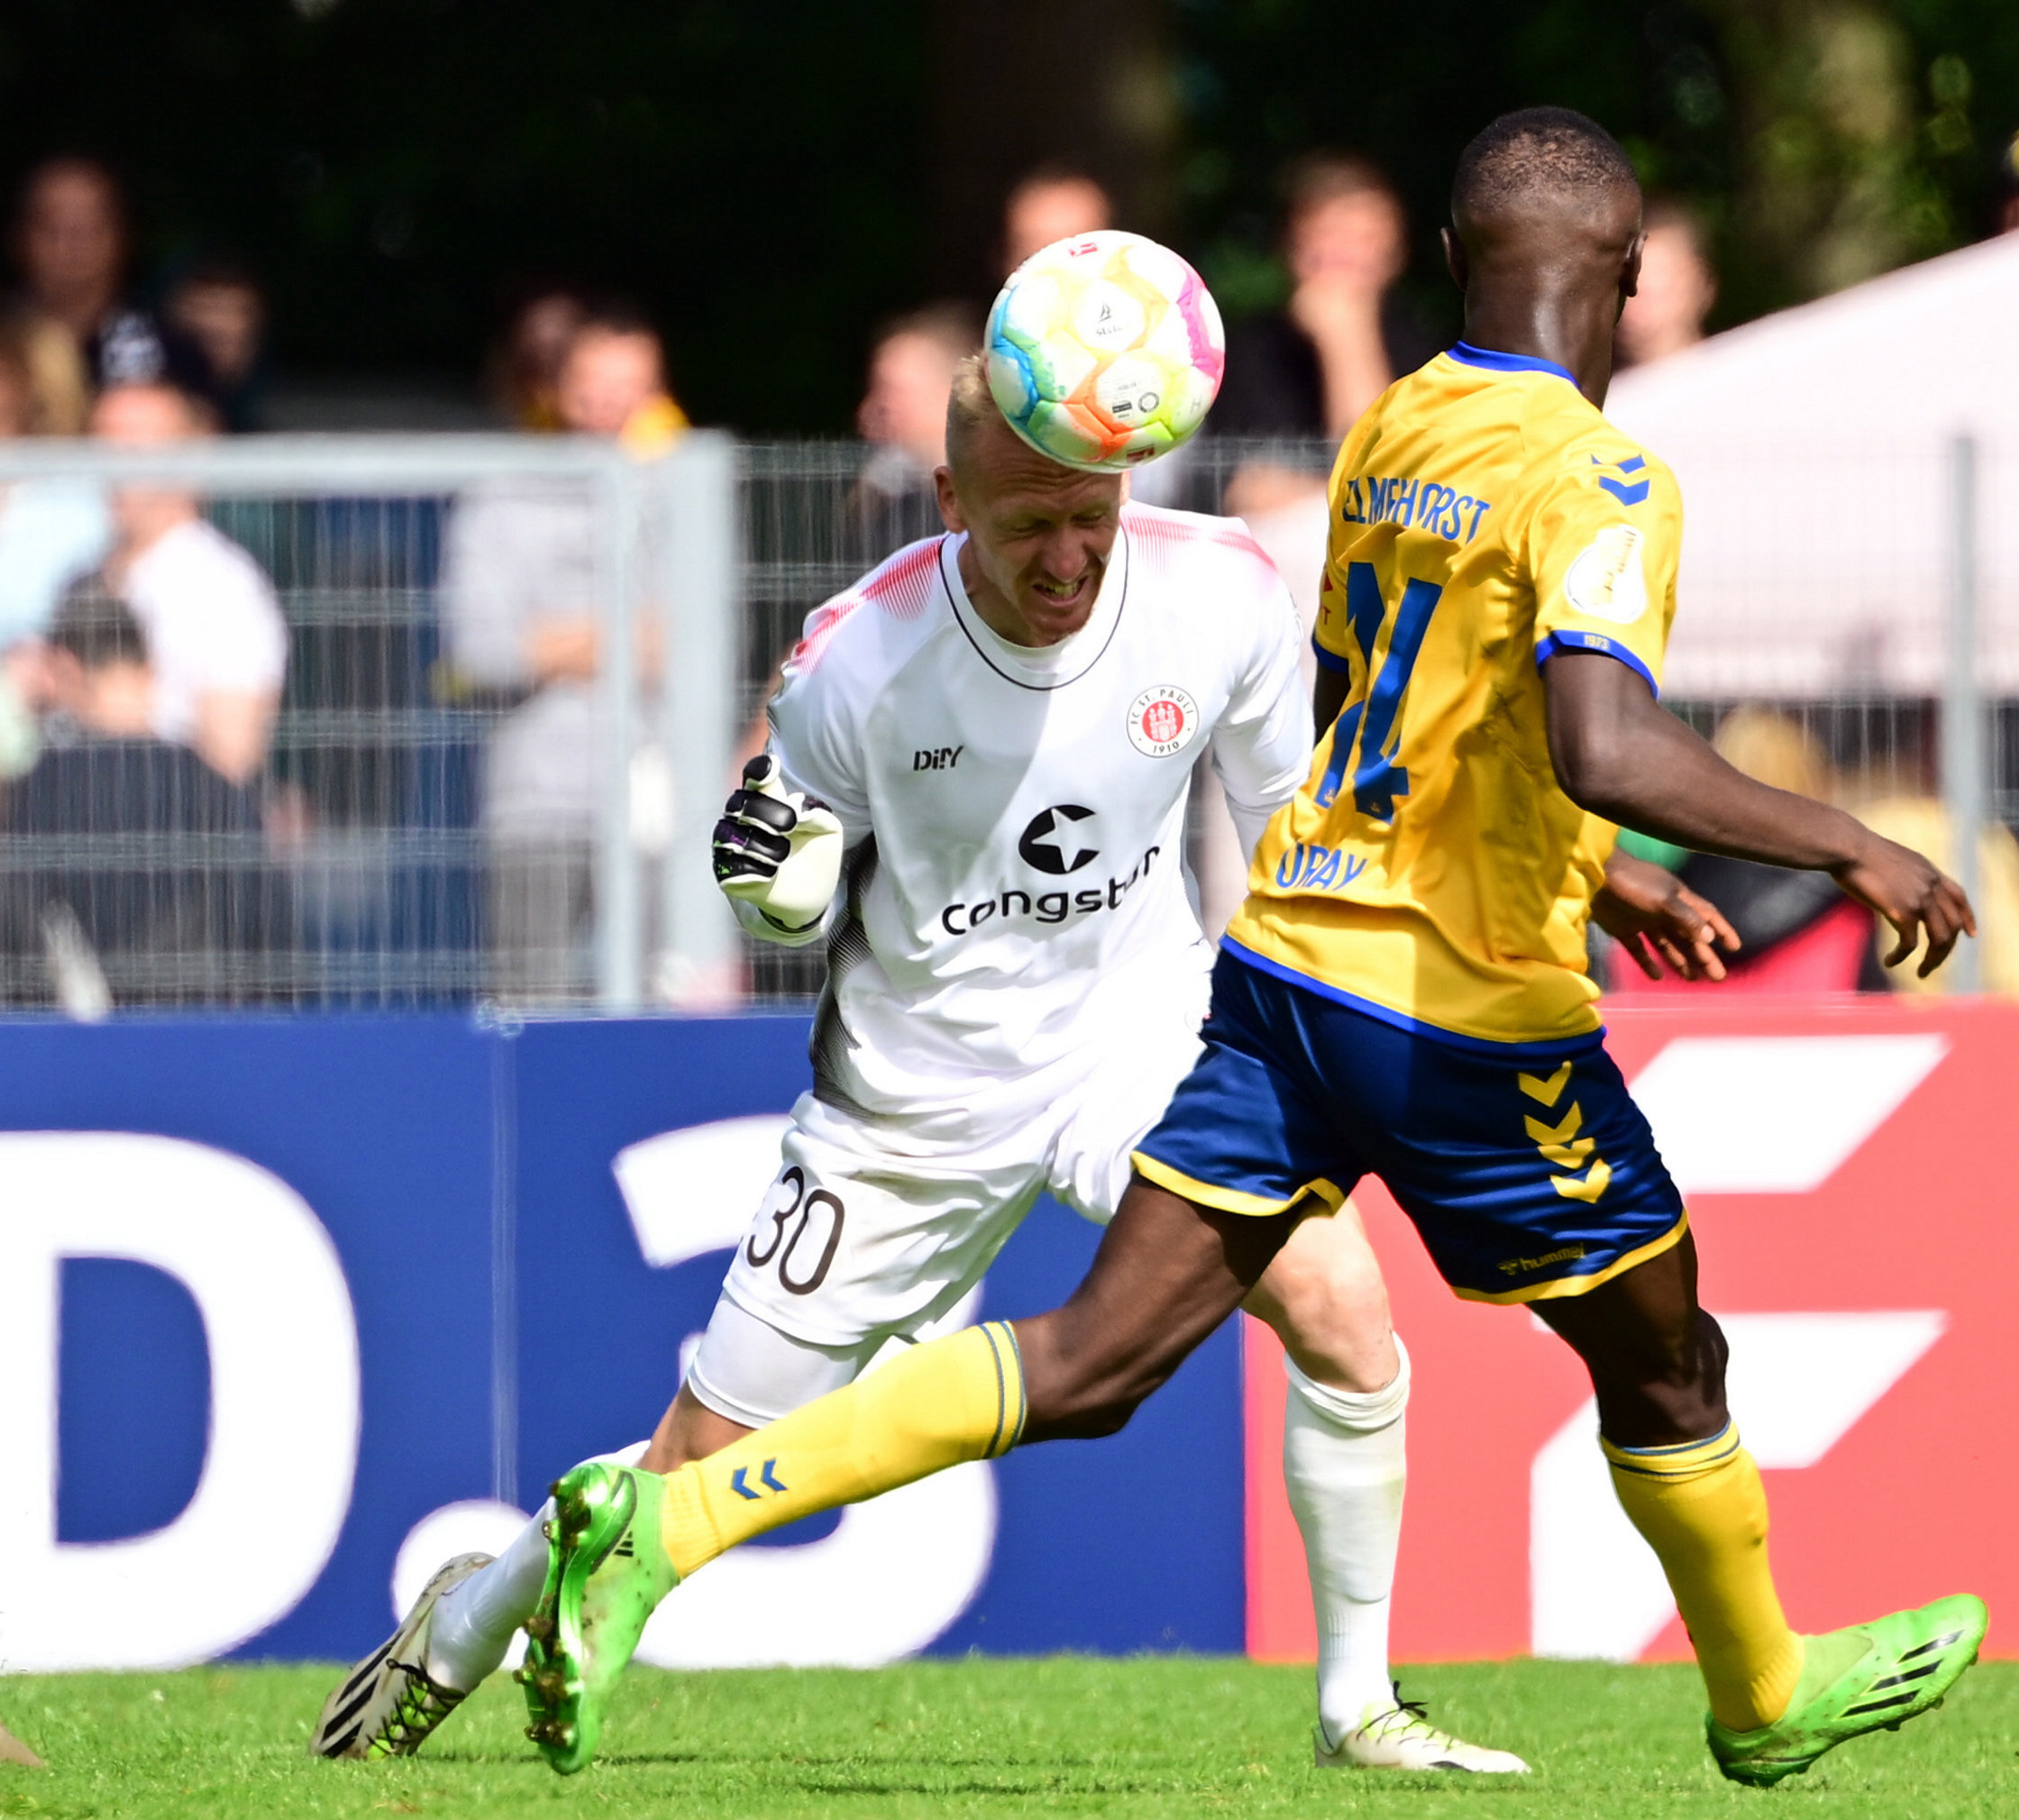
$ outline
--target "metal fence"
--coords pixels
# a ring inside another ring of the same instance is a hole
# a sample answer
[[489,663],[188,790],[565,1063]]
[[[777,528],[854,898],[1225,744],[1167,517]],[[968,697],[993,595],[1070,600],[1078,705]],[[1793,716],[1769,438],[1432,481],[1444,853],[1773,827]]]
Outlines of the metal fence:
[[[736,453],[726,438],[696,434],[658,462],[573,439],[504,437],[274,438],[141,450],[42,443],[0,447],[0,481],[24,545],[80,496],[109,504],[102,573],[71,581],[53,601],[55,655],[7,672],[7,819],[0,846],[0,994],[13,1006],[237,1005],[393,1008],[489,1001],[528,1007],[642,1007],[653,963],[666,991],[733,972],[737,935],[707,874],[706,843],[734,730]],[[89,625],[93,589],[126,599],[147,636],[157,693],[188,709],[163,739],[106,720],[63,651],[65,617]],[[268,731],[242,778],[192,782],[183,745],[205,752],[204,704],[245,694],[244,650],[264,612],[285,625],[286,670]],[[233,545],[258,567],[250,601],[233,581]],[[675,775],[709,781],[677,792]]]
[[[286,630],[287,673],[265,747],[238,790],[193,806],[160,741],[111,736],[66,678],[9,661],[0,700],[0,768],[10,773],[0,854],[0,1001],[91,1015],[109,1005],[389,1009],[488,1002],[525,1010],[697,1008],[802,1001],[819,986],[819,955],[744,942],[708,877],[707,837],[740,754],[762,739],[762,706],[808,613],[899,545],[938,528],[928,477],[855,444],[745,444],[702,432],[645,463],[602,444],[534,437],[275,437],[142,451],[49,443],[0,445],[0,565],[8,560],[7,517],[66,485],[112,501],[111,591],[131,596],[164,664],[181,663],[206,609],[200,580],[142,588],[117,546],[129,502],[187,496],[211,529],[251,556]],[[1728,473],[1695,498],[1669,706],[1710,732],[1745,705],[1801,730],[1843,800],[1943,798],[1952,830],[2019,819],[2019,673],[2007,674],[2001,467],[1962,444],[1913,476],[1940,528],[1883,572],[1819,571],[1813,552],[1839,548],[1828,526],[1769,535],[1748,476],[1786,471],[1785,461],[1734,452]],[[1135,477],[1142,495],[1196,510],[1240,508],[1311,615],[1323,553],[1325,445],[1203,443]],[[1203,791],[1191,852],[1210,915],[1238,890],[1238,862]],[[1902,663],[1845,661],[1846,625],[1912,625]],[[1847,526],[1880,486],[1856,475],[1841,491]],[[1969,873],[1978,845],[1960,839],[1951,864]]]
[[1687,521],[1677,619],[1667,658],[1667,702],[1704,733],[1736,734],[1739,710],[1794,736],[1805,749],[1792,756],[1802,784],[1927,852],[1964,883],[1981,911],[1983,939],[1961,945],[1944,978],[1950,991],[1996,983],[2019,988],[2019,854],[2009,831],[2019,820],[2019,460],[2004,445],[1959,435],[1922,444],[1776,439],[1707,440],[1677,461]]

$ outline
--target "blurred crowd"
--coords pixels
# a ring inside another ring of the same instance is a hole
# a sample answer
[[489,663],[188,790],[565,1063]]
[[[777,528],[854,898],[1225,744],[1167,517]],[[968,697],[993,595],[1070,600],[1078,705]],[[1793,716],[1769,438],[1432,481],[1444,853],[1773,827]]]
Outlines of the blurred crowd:
[[[192,491],[156,484],[103,491],[78,480],[27,479],[0,493],[0,762],[9,863],[0,881],[0,954],[47,958],[56,993],[87,1004],[105,992],[105,972],[136,956],[176,954],[222,977],[224,956],[273,941],[283,919],[281,882],[260,857],[259,788],[281,697],[288,637],[269,577],[206,518]],[[156,447],[255,423],[264,303],[245,270],[226,260],[188,263],[150,306],[131,294],[129,222],[113,174],[88,160],[62,158],[32,170],[16,200],[8,244],[18,282],[0,316],[0,437],[89,434],[114,445]],[[80,835],[117,846],[117,864],[75,850]],[[206,983],[185,968],[177,993],[195,996]],[[9,969],[10,996],[21,996],[27,974]]]
[[[293,642],[271,577],[191,489],[154,481],[103,488],[79,480],[27,477],[0,489],[0,1000],[102,1004],[260,997],[258,959],[292,938],[286,861],[308,834],[313,805],[270,763]],[[508,997],[579,990],[594,817],[590,686],[598,659],[593,505],[580,490],[505,487],[474,491],[452,516],[440,571],[443,696],[494,713],[480,818],[489,845],[491,988]],[[92,160],[62,157],[31,171],[16,199],[8,242],[16,284],[0,308],[0,440],[75,435],[140,451],[260,429],[266,301],[246,266],[223,257],[187,261],[148,300],[132,292],[126,204],[114,175]],[[519,428],[608,438],[648,460],[687,426],[666,386],[660,337],[636,309],[559,284],[522,297],[491,364],[500,413]]]
[[[0,998],[90,1006],[146,1000],[149,956],[197,956],[161,993],[183,1001],[294,937],[288,867],[315,809],[270,761],[289,679],[291,636],[270,574],[187,486],[30,478],[0,486]],[[598,835],[597,680],[603,660],[596,503],[582,489],[528,480],[480,485],[463,494],[440,532],[434,702],[482,712],[488,730],[472,820],[484,846],[481,917],[488,990],[513,1001],[570,997],[587,989]],[[1308,625],[1315,611],[1325,534],[1324,457],[1383,389],[1439,349],[1401,288],[1413,241],[1399,194],[1380,168],[1356,155],[1318,152],[1289,166],[1281,189],[1281,303],[1230,323],[1226,384],[1198,448],[1134,476],[1141,498],[1242,517],[1281,567]],[[183,261],[143,294],[135,288],[127,206],[114,173],[87,159],[59,157],[31,171],[15,198],[7,245],[15,283],[0,309],[0,440],[80,435],[141,451],[262,428],[269,308],[252,270],[225,254]],[[498,416],[522,433],[601,438],[651,461],[687,428],[653,324],[625,301],[562,279],[527,285],[511,300],[485,373]],[[855,426],[866,453],[839,507],[831,548],[856,571],[940,526],[934,488],[955,366],[981,338],[976,302],[940,299],[889,319],[872,337]],[[1740,981],[1877,987],[1871,920],[1834,895],[1696,857],[1667,854],[1749,930]],[[1704,340],[1719,293],[1708,234],[1686,203],[1651,198],[1640,287],[1618,325],[1620,367],[1668,361]],[[1732,712],[1718,736],[1734,762],[1786,787],[1850,801],[1939,854],[1946,838],[1923,764],[1874,810],[1870,781],[1839,774],[1800,723],[1759,706]],[[1005,197],[997,243],[1003,274],[1050,242],[1114,224],[1110,196],[1087,171],[1055,165],[1030,171]],[[2019,991],[2019,846],[1999,828],[1986,836],[1987,984]],[[1241,858],[1208,800],[1192,855],[1208,923],[1222,923],[1242,890]],[[77,837],[116,837],[127,861],[79,861]],[[635,654],[642,688],[654,689],[666,654],[648,638]],[[2019,165],[2009,159],[2005,229],[2019,228]]]

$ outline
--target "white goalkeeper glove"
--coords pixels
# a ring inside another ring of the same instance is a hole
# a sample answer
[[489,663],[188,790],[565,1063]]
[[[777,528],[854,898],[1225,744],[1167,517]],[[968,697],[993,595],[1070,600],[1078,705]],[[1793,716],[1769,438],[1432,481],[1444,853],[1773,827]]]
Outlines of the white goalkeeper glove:
[[802,934],[820,922],[837,888],[845,835],[839,819],[823,803],[786,788],[777,759],[767,753],[749,761],[743,772],[743,787],[732,794],[713,835],[713,866],[717,883],[726,896],[753,907],[773,927],[788,934]]

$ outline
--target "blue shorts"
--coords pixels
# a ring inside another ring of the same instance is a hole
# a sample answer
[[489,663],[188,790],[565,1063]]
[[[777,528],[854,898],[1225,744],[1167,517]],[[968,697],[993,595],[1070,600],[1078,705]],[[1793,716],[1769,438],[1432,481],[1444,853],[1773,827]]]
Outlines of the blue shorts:
[[1600,1033],[1557,1043],[1494,1045],[1423,1035],[1275,976],[1224,949],[1216,967],[1203,1054],[1133,1158],[1144,1177],[1200,1204],[1240,1214],[1273,1215],[1311,1195],[1337,1210],[1364,1174],[1379,1176],[1416,1226],[1438,1268],[1458,1296],[1513,1303],[1581,1294],[1678,1242],[1687,1227],[1685,1207]]

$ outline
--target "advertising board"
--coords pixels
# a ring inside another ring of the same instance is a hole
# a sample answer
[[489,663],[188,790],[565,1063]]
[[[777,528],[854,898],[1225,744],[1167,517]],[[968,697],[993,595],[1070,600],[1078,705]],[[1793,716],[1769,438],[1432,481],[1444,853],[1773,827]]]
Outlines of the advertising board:
[[[2019,1452],[2002,1413],[2019,1390],[2019,1334],[2005,1305],[2019,1257],[2010,1148],[2019,1067],[2019,1008],[1988,1001],[1948,1004],[1875,999],[1781,1001],[1720,995],[1713,1004],[1608,1008],[1611,1045],[1686,1197],[1702,1258],[1702,1299],[1729,1336],[1731,1407],[1767,1481],[1776,1573],[1792,1623],[1813,1632],[1964,1589],[1985,1596],[1994,1614],[1988,1653],[2019,1651],[1998,1614],[2019,1607],[2019,1565],[2005,1541],[2006,1514],[2019,1496]],[[1392,1638],[1398,1660],[1447,1660],[1531,1653],[1630,1660],[1686,1657],[1687,1643],[1653,1559],[1619,1513],[1597,1446],[1590,1387],[1574,1357],[1525,1310],[1459,1302],[1438,1280],[1406,1219],[1378,1184],[1356,1194],[1389,1282],[1396,1326],[1411,1347],[1411,1476]],[[1249,1322],[1244,1338],[1248,1480],[1248,1649],[1265,1660],[1302,1660],[1315,1653],[1308,1585],[1281,1481],[1282,1369],[1273,1338]]]
[[[0,1404],[0,1664],[11,1669],[167,1666],[219,1656],[352,1658],[380,1640],[398,1601],[449,1551],[500,1546],[568,1464],[649,1435],[711,1310],[725,1263],[777,1168],[777,1134],[807,1075],[803,1018],[482,1025],[450,1019],[173,1020],[0,1026],[0,1348],[12,1395]],[[1239,1650],[1243,1633],[1238,1344],[1221,1333],[1124,1435],[983,1464],[781,1535],[721,1563],[670,1600],[641,1653],[667,1665],[882,1660],[916,1651]],[[1076,1283],[1098,1235],[1053,1205],[1037,1210],[964,1312],[1014,1316],[1051,1305]]]
[[[800,1018],[493,1025],[449,1019],[177,1020],[0,1026],[0,1642],[5,1668],[163,1667],[219,1656],[352,1658],[381,1637],[395,1607],[447,1552],[501,1545],[567,1464],[649,1434],[711,1309],[723,1267],[776,1169],[777,1133],[807,1075]],[[1615,1011],[1612,1042],[1689,1198],[1708,1304],[1731,1336],[1733,1410],[1768,1477],[1777,1574],[1794,1622],[1814,1629],[1964,1588],[2014,1609],[2019,1572],[2001,1536],[2019,1485],[2002,1413],[2019,1392],[2019,1338],[2002,1304],[2019,1258],[2006,1157],[2019,1007],[1727,1000]],[[666,1666],[884,1661],[911,1652],[1192,1650],[1298,1660],[1313,1647],[1308,1587],[1281,1483],[1282,1367],[1272,1338],[1247,1322],[1219,1333],[1119,1437],[1023,1450],[795,1529],[721,1561],[670,1599],[641,1653]],[[1401,1212],[1373,1184],[1358,1193],[1414,1360],[1410,1495],[1393,1635],[1398,1660],[1537,1653],[1631,1660],[1677,1656],[1685,1644],[1659,1574],[1612,1501],[1579,1367],[1525,1310],[1457,1302],[1441,1287]],[[1098,1235],[1042,1203],[956,1319],[1036,1312],[1076,1283]]]

